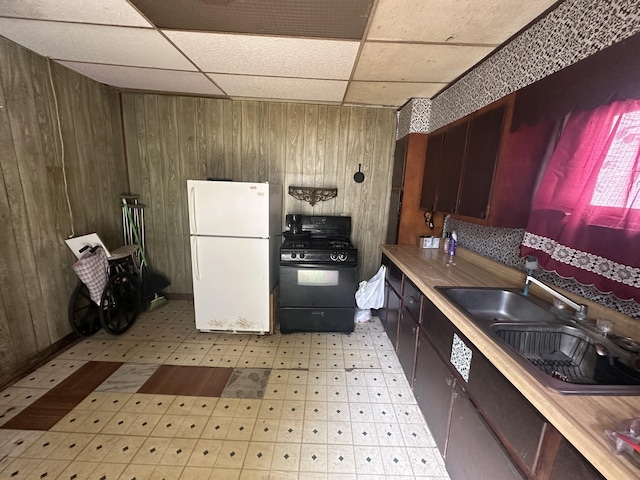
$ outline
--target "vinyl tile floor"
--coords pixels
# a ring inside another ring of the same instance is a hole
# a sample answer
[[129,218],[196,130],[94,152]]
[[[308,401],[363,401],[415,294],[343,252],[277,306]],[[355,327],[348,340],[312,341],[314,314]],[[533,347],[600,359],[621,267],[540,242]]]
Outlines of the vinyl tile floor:
[[102,331],[71,346],[45,365],[0,392],[0,479],[137,480],[233,479],[238,480],[321,480],[448,479],[445,467],[384,329],[377,318],[356,325],[355,333],[303,333],[267,336],[202,333],[195,329],[192,301],[171,301],[156,311],[143,313],[131,329],[121,336],[112,336]]

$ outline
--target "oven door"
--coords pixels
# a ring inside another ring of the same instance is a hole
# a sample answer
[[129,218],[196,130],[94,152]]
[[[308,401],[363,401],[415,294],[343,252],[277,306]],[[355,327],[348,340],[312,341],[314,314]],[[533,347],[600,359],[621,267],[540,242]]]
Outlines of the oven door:
[[280,306],[285,307],[348,307],[355,306],[355,294],[357,287],[357,265],[331,264],[280,264]]

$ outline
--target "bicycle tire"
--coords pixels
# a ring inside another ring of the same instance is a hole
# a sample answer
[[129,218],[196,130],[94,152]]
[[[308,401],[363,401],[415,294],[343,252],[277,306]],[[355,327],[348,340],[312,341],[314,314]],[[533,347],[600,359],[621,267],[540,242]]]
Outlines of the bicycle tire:
[[141,298],[138,278],[127,272],[121,272],[111,277],[103,293],[99,310],[102,327],[108,332],[116,335],[121,334],[128,330],[135,321],[141,309]]
[[91,336],[98,331],[102,327],[99,312],[98,306],[91,300],[89,291],[85,284],[81,282],[76,286],[71,296],[68,307],[68,315],[69,321],[74,332],[79,335],[85,337]]

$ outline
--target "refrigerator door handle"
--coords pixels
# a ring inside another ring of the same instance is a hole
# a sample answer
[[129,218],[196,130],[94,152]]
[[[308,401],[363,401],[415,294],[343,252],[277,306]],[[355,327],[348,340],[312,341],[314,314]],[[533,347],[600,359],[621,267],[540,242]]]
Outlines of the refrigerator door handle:
[[197,281],[201,280],[199,268],[198,247],[198,238],[194,236],[191,237],[192,249],[192,261],[194,276]]
[[191,219],[192,233],[194,234],[198,234],[196,219],[196,202],[195,204],[196,196],[196,189],[193,185],[190,190],[190,199],[191,201],[189,205],[189,214]]

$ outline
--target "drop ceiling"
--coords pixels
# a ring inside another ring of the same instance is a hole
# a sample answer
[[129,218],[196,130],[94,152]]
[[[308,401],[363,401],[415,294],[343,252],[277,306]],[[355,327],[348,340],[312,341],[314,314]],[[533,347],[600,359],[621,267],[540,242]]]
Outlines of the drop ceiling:
[[112,0],[0,0],[0,35],[97,81],[122,91],[143,91],[241,99],[394,107],[399,107],[412,98],[432,98],[520,31],[559,2],[555,0]]

